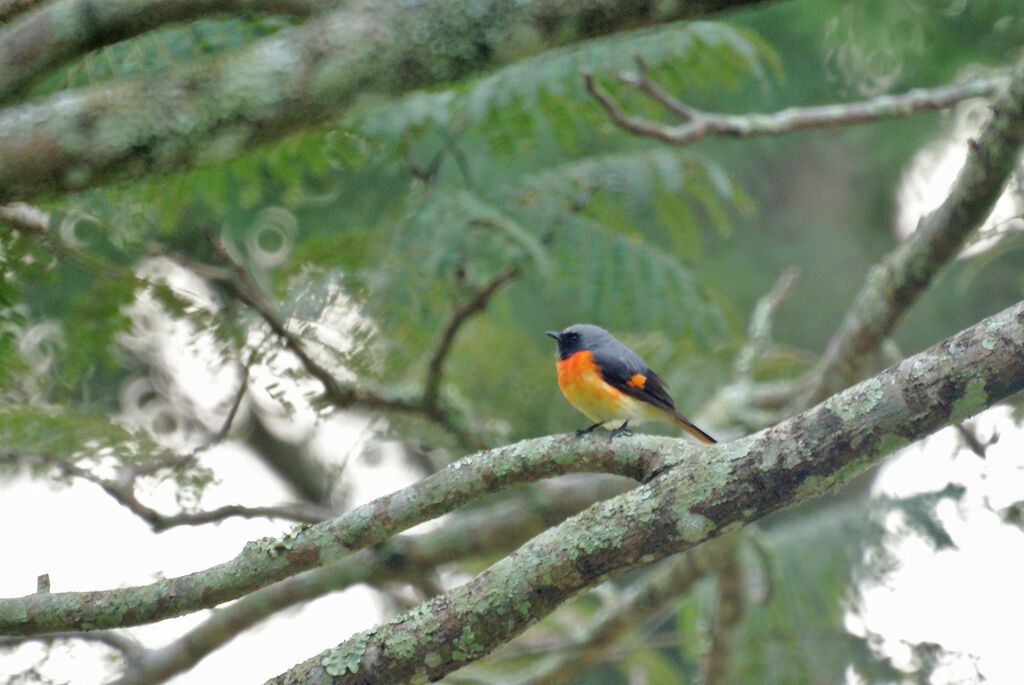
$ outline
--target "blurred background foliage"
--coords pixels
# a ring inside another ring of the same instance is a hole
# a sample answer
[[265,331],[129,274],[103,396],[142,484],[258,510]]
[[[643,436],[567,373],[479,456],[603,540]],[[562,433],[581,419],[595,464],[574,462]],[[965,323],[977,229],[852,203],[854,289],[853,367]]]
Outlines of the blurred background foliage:
[[[664,119],[663,113],[612,78],[641,55],[660,86],[697,108],[722,112],[770,111],[939,85],[980,70],[1008,66],[1024,41],[1024,23],[1017,0],[925,2],[921,0],[801,1],[761,6],[714,21],[667,25],[546,52],[485,75],[395,99],[368,94],[340,120],[215,167],[60,197],[42,205],[55,219],[49,237],[0,231],[0,398],[0,439],[8,447],[55,451],[73,460],[90,437],[134,460],[149,441],[97,426],[96,415],[125,415],[126,387],[141,376],[153,381],[138,403],[161,399],[171,425],[211,432],[218,423],[187,396],[208,379],[190,380],[139,343],[147,324],[128,305],[148,297],[170,319],[189,322],[189,343],[202,347],[211,369],[239,362],[265,364],[264,389],[273,401],[252,410],[287,415],[297,400],[280,389],[298,369],[274,364],[280,349],[259,318],[239,307],[213,279],[201,286],[144,277],[145,265],[169,253],[195,264],[224,268],[202,231],[218,235],[281,314],[340,376],[380,392],[416,393],[450,312],[512,265],[520,271],[458,334],[445,367],[441,395],[493,444],[577,428],[582,420],[561,398],[554,380],[552,344],[542,331],[584,321],[604,325],[637,350],[666,379],[681,409],[692,416],[729,377],[753,305],[789,265],[801,268],[802,279],[779,311],[774,336],[789,352],[760,368],[765,376],[796,377],[825,345],[870,267],[898,242],[892,231],[897,185],[915,151],[948,133],[950,114],[921,114],[890,122],[738,141],[708,139],[680,149],[637,138],[614,127],[584,90],[579,71],[589,69],[631,112]],[[863,550],[874,539],[861,507],[844,502],[766,522],[758,544],[741,555],[749,582],[772,586],[761,605],[748,607],[734,636],[733,683],[840,682],[851,662],[870,681],[895,677],[889,666],[843,628],[842,614]],[[905,354],[923,348],[1022,297],[1022,241],[1009,236],[998,251],[955,263],[911,310],[894,338]],[[34,96],[205,58],[277,31],[288,20],[245,18],[197,21],[105,48],[35,85]],[[711,609],[701,585],[652,631],[661,639],[580,676],[579,683],[624,683],[638,662],[651,683],[676,682],[699,674],[703,635]],[[398,416],[381,436],[461,452],[453,438],[422,418]],[[34,420],[25,407],[49,408]],[[224,404],[231,388],[212,390]]]

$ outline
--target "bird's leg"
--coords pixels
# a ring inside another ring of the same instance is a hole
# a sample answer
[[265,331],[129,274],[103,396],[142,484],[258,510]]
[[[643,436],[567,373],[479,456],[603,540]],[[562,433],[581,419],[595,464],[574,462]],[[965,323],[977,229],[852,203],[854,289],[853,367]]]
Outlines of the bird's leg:
[[633,432],[627,428],[628,420],[626,420],[622,425],[615,429],[611,431],[610,435],[610,439],[611,439],[617,436],[629,436],[633,435]]
[[601,426],[605,422],[601,421],[593,424],[585,428],[579,429],[574,432],[577,437],[587,434],[591,432],[595,429]]

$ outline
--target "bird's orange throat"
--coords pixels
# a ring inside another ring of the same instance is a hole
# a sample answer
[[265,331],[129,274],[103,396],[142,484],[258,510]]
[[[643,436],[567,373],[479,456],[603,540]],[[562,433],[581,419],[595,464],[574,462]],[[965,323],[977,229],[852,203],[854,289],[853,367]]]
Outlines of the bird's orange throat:
[[630,405],[635,401],[603,380],[600,369],[594,360],[593,354],[588,350],[582,350],[557,363],[558,384],[567,400],[576,408],[595,422],[611,420],[621,416],[625,405]]
[[587,376],[601,373],[594,361],[592,353],[588,350],[582,350],[557,363],[558,384],[564,393],[567,386],[576,386],[582,383]]

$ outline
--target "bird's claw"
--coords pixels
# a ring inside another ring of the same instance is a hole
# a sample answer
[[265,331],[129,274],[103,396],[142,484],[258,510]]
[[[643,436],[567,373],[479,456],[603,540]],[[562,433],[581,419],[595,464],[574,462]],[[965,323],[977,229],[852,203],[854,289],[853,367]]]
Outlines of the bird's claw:
[[633,435],[633,432],[627,427],[628,421],[625,421],[621,426],[617,428],[612,430],[610,434],[610,440],[618,436],[628,437]]

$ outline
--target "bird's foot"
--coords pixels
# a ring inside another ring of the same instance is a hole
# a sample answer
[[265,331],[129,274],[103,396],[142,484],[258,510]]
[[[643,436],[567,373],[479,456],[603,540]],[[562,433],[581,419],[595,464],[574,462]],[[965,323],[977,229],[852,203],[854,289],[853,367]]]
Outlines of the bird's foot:
[[622,425],[615,429],[611,431],[609,440],[618,436],[622,436],[627,437],[633,435],[633,432],[627,427],[628,423],[628,419]]
[[585,428],[579,429],[575,431],[575,435],[578,437],[589,433],[603,424],[605,422],[597,422]]

